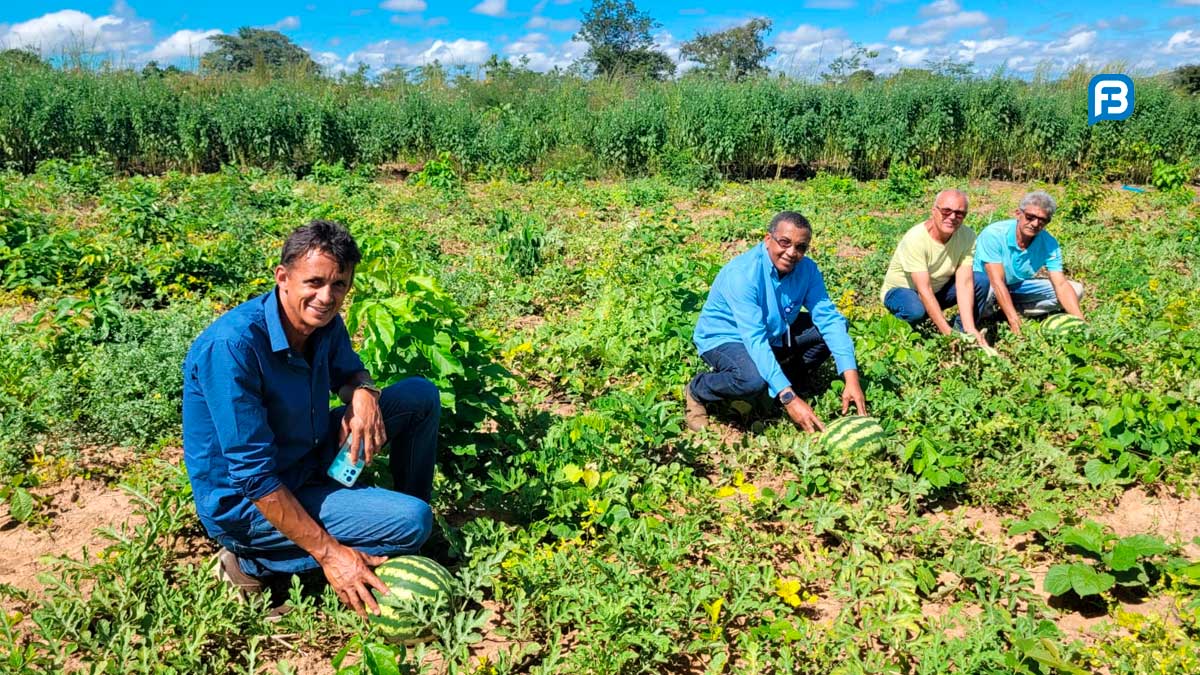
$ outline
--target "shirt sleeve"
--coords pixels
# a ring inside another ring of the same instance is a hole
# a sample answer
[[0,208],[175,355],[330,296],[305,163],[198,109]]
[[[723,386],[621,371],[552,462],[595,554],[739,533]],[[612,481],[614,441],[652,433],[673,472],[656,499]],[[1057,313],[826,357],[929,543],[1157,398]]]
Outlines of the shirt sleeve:
[[277,472],[274,433],[270,428],[263,393],[262,371],[254,351],[249,345],[234,341],[214,341],[200,354],[195,366],[195,373],[213,421],[221,451],[226,461],[233,486],[252,502],[263,497],[283,486]]
[[818,329],[834,357],[839,375],[848,370],[857,370],[853,341],[848,332],[848,322],[829,297],[822,273],[814,263],[812,280],[805,293],[803,304],[810,313],[814,324]]
[[791,384],[783,373],[767,339],[766,326],[762,316],[763,299],[758,296],[762,295],[756,279],[749,279],[744,283],[735,285],[731,290],[728,303],[743,344],[746,348],[761,377],[767,382],[769,394],[773,397]]
[[342,319],[339,315],[335,319],[331,328],[329,358],[331,392],[336,394],[350,379],[355,374],[366,370],[360,357],[354,352],[346,326]]
[[917,246],[913,239],[906,234],[899,243],[897,253],[897,258],[903,272],[909,274],[916,272],[930,272],[930,262],[924,250]]
[[956,266],[956,270],[960,267],[965,266],[969,268],[973,266],[976,243],[976,236],[973,230],[964,225],[962,228],[962,234],[966,239],[963,246],[964,249],[961,258]]
[[1047,272],[1060,272],[1064,271],[1063,262],[1063,257],[1060,245],[1055,238],[1050,237],[1049,244],[1047,248],[1047,253],[1045,265]]
[[976,238],[975,257],[985,264],[990,263],[1004,263],[1003,248],[1003,238],[994,236],[986,230]]

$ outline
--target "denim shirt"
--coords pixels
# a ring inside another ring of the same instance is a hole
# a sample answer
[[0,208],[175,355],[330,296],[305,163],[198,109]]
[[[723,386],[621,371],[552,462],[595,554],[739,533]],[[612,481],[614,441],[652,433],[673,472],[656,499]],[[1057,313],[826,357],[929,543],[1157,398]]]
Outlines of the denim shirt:
[[807,257],[801,259],[789,274],[781,278],[770,259],[765,244],[761,243],[732,260],[719,272],[713,283],[693,335],[693,340],[701,354],[729,342],[740,342],[746,347],[759,373],[767,383],[770,395],[775,396],[790,385],[770,347],[783,345],[783,338],[802,309],[807,309],[833,356],[839,373],[857,368],[852,340],[848,334],[846,321],[829,298],[822,276],[815,262]]
[[251,503],[284,486],[293,491],[325,467],[319,466],[323,441],[329,433],[329,398],[364,366],[353,349],[341,316],[310,334],[305,348],[312,350],[312,363],[289,347],[281,320],[276,290],[243,303],[217,319],[193,343],[184,361],[183,422],[184,459],[192,485],[198,516],[211,536],[246,533],[256,508]]

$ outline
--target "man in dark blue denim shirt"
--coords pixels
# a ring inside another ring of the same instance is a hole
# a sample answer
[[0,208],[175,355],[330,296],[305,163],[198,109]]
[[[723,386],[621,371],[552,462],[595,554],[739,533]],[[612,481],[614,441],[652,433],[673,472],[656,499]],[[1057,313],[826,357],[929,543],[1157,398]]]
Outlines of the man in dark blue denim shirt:
[[[343,225],[317,220],[295,230],[286,241],[275,273],[276,289],[240,305],[219,318],[195,340],[185,360],[183,408],[184,453],[199,517],[206,529],[223,547],[218,557],[217,574],[242,592],[259,590],[270,577],[321,569],[340,598],[360,613],[379,610],[370,589],[388,590],[371,570],[391,556],[415,552],[431,534],[432,516],[428,503],[432,486],[440,406],[438,390],[424,378],[410,378],[380,391],[352,349],[347,330],[339,312],[362,254]],[[349,438],[354,461],[361,451],[367,463],[390,441],[390,468],[396,491],[358,485],[348,489],[325,475],[340,445]],[[336,393],[346,405],[330,411],[330,392]]]

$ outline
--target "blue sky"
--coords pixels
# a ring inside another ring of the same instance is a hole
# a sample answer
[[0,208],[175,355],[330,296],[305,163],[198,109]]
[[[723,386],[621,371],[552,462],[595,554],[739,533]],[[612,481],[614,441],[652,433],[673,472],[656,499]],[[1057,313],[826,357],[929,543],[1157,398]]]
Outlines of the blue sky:
[[[715,32],[761,16],[775,22],[767,41],[777,50],[769,66],[801,77],[813,77],[857,42],[880,53],[870,67],[884,73],[943,59],[972,63],[983,73],[1002,67],[1013,74],[1060,73],[1080,62],[1093,68],[1146,74],[1200,61],[1200,0],[1151,0],[1141,3],[1121,3],[1110,0],[1012,0],[992,4],[967,0],[801,0],[789,4],[722,0],[685,0],[679,4],[644,0],[637,5],[661,23],[654,39],[685,70],[690,64],[679,60],[679,45],[700,31]],[[330,73],[353,71],[361,62],[376,72],[394,67],[411,68],[436,60],[448,65],[477,66],[494,53],[514,61],[524,56],[536,71],[567,66],[582,55],[587,46],[572,40],[588,0],[367,0],[335,3],[324,0],[266,0],[254,3],[117,0],[113,2],[27,0],[0,8],[0,47],[32,47],[51,57],[80,47],[120,65],[137,67],[149,60],[189,67],[210,47],[209,36],[247,26],[276,28],[307,50]]]

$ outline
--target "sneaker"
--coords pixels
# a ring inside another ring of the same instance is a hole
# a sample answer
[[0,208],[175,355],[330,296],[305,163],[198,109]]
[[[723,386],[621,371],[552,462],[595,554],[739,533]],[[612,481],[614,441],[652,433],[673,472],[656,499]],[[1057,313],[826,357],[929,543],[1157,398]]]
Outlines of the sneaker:
[[213,576],[233,589],[240,602],[245,602],[249,595],[263,593],[264,585],[258,578],[248,575],[241,570],[236,556],[223,546],[215,558],[213,566]]
[[703,429],[707,426],[708,418],[707,411],[703,403],[700,402],[690,393],[690,384],[685,386],[685,421],[688,428],[693,431],[699,431]]

